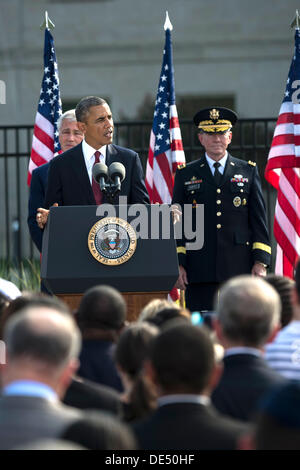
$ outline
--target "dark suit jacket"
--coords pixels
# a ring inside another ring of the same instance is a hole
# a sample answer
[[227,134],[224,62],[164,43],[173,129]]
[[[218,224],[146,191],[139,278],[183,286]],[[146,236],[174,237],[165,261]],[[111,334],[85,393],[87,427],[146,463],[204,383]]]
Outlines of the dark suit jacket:
[[0,449],[10,449],[38,439],[51,438],[59,438],[67,428],[74,422],[82,417],[82,413],[78,410],[63,405],[59,402],[54,402],[41,397],[19,396],[0,396]]
[[91,409],[108,411],[116,415],[121,415],[122,406],[119,393],[112,388],[83,379],[79,377],[75,377],[68,388],[63,401],[66,405],[81,409]]
[[47,163],[33,170],[31,179],[30,192],[28,206],[28,217],[27,221],[31,237],[36,246],[41,253],[42,249],[42,237],[43,233],[41,229],[37,226],[36,218],[37,208],[44,207],[44,203],[46,191],[48,170],[49,168],[49,163]]
[[123,392],[123,386],[114,361],[114,355],[115,343],[109,341],[97,339],[84,339],[82,343],[82,347],[79,359],[80,363],[80,366],[78,370],[78,375],[93,382],[111,387],[119,392]]
[[[96,204],[87,171],[82,150],[82,143],[69,150],[60,156],[55,158],[51,161],[48,176],[48,182],[45,201],[46,208],[48,208],[56,202],[60,205],[96,205]],[[144,182],[142,166],[138,154],[131,150],[114,145],[107,145],[106,164],[108,166],[113,162],[120,162],[125,166],[126,174],[124,181],[122,183],[120,195],[128,197],[128,204],[132,204],[137,203],[146,204],[150,203],[148,194]],[[103,203],[109,202],[104,194]],[[118,198],[116,197],[113,203],[118,205]]]
[[134,423],[132,426],[139,444],[139,449],[154,450],[233,450],[237,448],[237,440],[240,435],[246,432],[247,427],[243,424],[219,415],[213,407],[194,403],[175,403],[165,405],[160,407],[148,418],[142,421]]
[[222,413],[243,421],[249,421],[253,419],[258,404],[263,395],[269,391],[274,386],[284,383],[285,379],[270,368],[263,358],[250,354],[234,354],[224,358],[224,369],[223,374],[219,383],[212,395],[212,401],[215,407]]
[[[257,167],[250,163],[228,155],[225,169],[221,182],[217,187],[205,156],[198,160],[190,163],[176,172],[173,196],[173,203],[179,203],[183,209],[183,204],[188,204],[194,208],[200,204],[204,205],[204,231],[204,244],[202,249],[185,251],[187,241],[184,237],[177,241],[179,257],[179,263],[186,268],[189,282],[193,283],[210,282],[222,282],[236,275],[250,273],[255,260],[270,265],[270,245],[267,227],[265,207]],[[193,230],[195,230],[195,209],[191,217],[183,210],[184,222],[193,223]]]

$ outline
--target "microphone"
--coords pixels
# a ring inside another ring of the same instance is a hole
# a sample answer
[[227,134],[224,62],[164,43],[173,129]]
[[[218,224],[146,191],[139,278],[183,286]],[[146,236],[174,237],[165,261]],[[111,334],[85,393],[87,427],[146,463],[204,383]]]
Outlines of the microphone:
[[125,177],[126,173],[126,172],[125,168],[123,164],[119,162],[114,162],[109,166],[108,171],[109,176],[113,183],[115,188],[115,192],[119,192],[121,189],[121,184]]
[[100,185],[100,188],[102,192],[106,192],[106,182],[108,178],[108,167],[103,163],[96,163],[93,167],[92,172],[92,176],[96,182]]

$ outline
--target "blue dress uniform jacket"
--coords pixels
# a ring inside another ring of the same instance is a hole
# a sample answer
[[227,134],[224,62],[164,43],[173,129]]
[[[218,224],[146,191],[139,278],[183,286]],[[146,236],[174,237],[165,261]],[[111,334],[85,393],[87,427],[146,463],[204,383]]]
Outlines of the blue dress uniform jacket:
[[195,227],[195,207],[199,204],[204,204],[204,244],[201,250],[187,250],[185,235],[177,241],[177,249],[179,257],[179,264],[186,268],[189,283],[217,283],[222,282],[235,275],[250,273],[255,260],[270,265],[271,251],[267,227],[265,208],[258,171],[255,163],[245,161],[235,158],[228,154],[226,165],[222,179],[217,187],[205,157],[190,163],[176,172],[173,196],[173,202],[181,205],[183,212],[183,227],[192,221],[186,219],[184,204],[192,204],[193,231]]

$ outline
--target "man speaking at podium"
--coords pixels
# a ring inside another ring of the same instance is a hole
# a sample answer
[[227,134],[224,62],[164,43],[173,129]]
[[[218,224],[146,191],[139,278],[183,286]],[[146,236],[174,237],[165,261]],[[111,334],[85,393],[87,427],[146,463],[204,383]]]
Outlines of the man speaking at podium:
[[[48,176],[48,183],[45,200],[45,205],[47,209],[54,204],[63,205],[96,205],[109,202],[105,193],[101,192],[99,185],[93,180],[92,171],[95,163],[103,163],[108,167],[115,161],[123,164],[126,172],[119,195],[126,196],[128,204],[138,203],[143,204],[150,204],[149,197],[145,186],[142,166],[137,152],[112,144],[114,127],[111,111],[106,101],[99,97],[89,96],[80,100],[75,110],[78,127],[84,134],[84,139],[80,144],[66,152],[58,158],[54,158],[50,164]],[[39,211],[37,218],[39,224],[43,226],[47,215],[43,211]],[[114,197],[113,204],[118,204],[118,197]]]

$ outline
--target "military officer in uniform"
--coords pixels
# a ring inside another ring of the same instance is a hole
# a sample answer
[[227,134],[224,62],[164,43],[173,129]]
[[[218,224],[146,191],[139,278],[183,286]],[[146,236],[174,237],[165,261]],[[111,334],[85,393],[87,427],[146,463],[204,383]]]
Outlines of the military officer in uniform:
[[[176,172],[172,203],[180,205],[183,215],[183,235],[177,242],[180,274],[176,286],[186,291],[186,306],[192,311],[212,310],[214,296],[222,282],[236,275],[251,273],[257,276],[265,276],[267,268],[271,260],[271,250],[267,228],[265,206],[258,171],[255,163],[251,161],[247,162],[233,157],[226,150],[232,139],[231,130],[237,120],[237,114],[226,108],[214,107],[201,110],[194,117],[194,122],[198,129],[198,139],[205,149],[205,155],[199,159],[179,168]],[[200,250],[187,249],[187,240],[185,236],[185,227],[190,223],[195,230],[195,208],[200,204],[204,204],[204,244]],[[191,205],[191,220],[188,220],[188,211],[183,210],[186,203]]]

